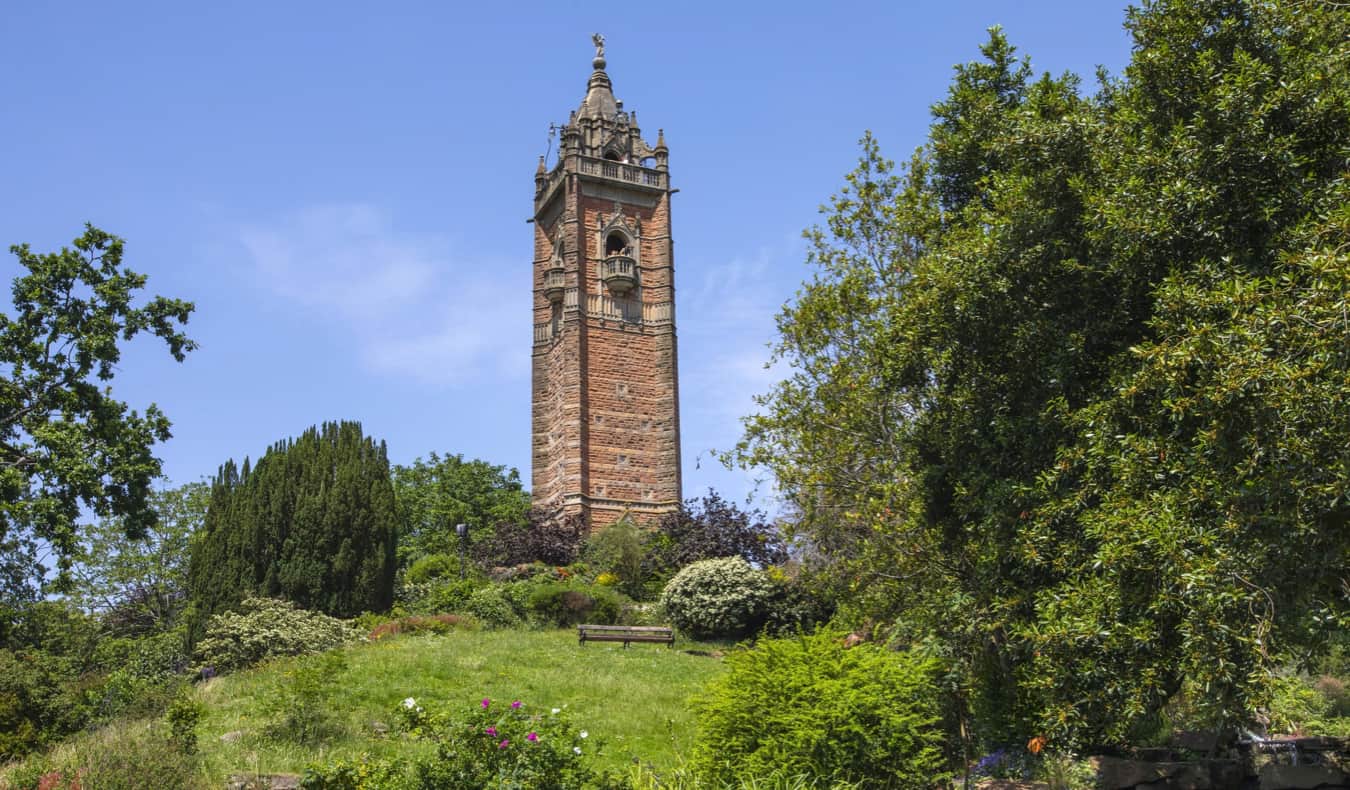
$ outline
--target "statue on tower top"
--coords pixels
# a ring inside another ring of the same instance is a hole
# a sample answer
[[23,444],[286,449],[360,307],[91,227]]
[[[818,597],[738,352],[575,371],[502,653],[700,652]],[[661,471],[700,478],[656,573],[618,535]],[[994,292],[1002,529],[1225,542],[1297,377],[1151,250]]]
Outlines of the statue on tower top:
[[605,55],[604,49],[605,43],[605,37],[599,33],[592,33],[592,41],[596,49],[595,57],[598,59],[603,59]]

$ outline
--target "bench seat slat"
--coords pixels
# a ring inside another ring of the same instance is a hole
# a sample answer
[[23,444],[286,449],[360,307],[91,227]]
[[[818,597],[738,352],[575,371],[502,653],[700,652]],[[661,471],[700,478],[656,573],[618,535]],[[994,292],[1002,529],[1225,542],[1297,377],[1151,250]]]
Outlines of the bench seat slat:
[[650,626],[615,626],[580,624],[578,628],[579,643],[583,644],[587,641],[623,642],[625,647],[631,642],[665,643],[672,648],[674,643],[673,629],[668,627]]

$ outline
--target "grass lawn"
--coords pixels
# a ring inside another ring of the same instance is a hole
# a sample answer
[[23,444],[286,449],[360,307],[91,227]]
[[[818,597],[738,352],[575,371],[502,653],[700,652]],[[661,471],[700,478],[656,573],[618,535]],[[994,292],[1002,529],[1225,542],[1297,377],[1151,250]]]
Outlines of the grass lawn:
[[[355,757],[364,752],[379,756],[406,755],[419,748],[393,732],[381,737],[374,723],[394,724],[393,708],[407,697],[453,713],[466,712],[485,696],[504,703],[517,699],[536,710],[567,706],[576,724],[607,744],[598,767],[619,768],[637,758],[661,770],[678,764],[677,753],[691,745],[694,723],[687,699],[723,669],[721,660],[684,651],[707,650],[712,646],[678,641],[674,650],[658,645],[578,644],[574,630],[533,631],[509,630],[407,636],[346,649],[347,668],[338,681],[331,708],[342,724],[342,732],[322,745],[302,746],[264,737],[264,702],[284,680],[294,660],[279,660],[250,671],[217,678],[200,685],[196,692],[207,707],[199,729],[203,771],[215,782],[235,773],[300,773],[310,762]],[[241,732],[236,741],[221,741],[222,734]]]

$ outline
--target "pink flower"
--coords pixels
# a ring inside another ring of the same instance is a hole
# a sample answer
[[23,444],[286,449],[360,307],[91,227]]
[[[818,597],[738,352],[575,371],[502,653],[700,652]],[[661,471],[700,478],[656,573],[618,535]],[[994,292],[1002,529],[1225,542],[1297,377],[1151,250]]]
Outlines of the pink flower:
[[498,745],[498,749],[504,749],[508,747],[509,741],[508,739],[503,739]]
[[514,710],[516,710],[520,708],[523,702],[516,700],[511,703],[510,707]]
[[490,698],[483,698],[481,702],[481,708],[488,709],[491,703]]
[[486,735],[493,736],[497,735],[497,730],[493,727],[487,727],[484,731]]
[[532,731],[527,734],[526,739],[531,742],[537,742],[538,738],[537,734]]

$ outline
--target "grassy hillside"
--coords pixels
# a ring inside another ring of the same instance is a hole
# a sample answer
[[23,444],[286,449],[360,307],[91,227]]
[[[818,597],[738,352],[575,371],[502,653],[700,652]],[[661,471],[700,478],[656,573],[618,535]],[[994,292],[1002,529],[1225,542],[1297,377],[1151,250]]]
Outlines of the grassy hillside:
[[677,764],[677,750],[687,747],[694,731],[687,698],[723,669],[721,660],[684,651],[708,647],[682,642],[674,650],[654,645],[623,646],[591,643],[581,648],[571,630],[535,631],[510,630],[403,637],[346,649],[346,669],[336,678],[329,704],[340,724],[340,731],[321,745],[304,746],[265,736],[266,708],[295,667],[295,660],[277,660],[251,671],[216,678],[199,686],[196,692],[207,708],[199,729],[203,771],[214,781],[234,773],[299,773],[310,761],[355,757],[364,752],[374,755],[406,754],[417,747],[393,733],[381,736],[377,722],[393,727],[393,708],[410,695],[422,704],[460,713],[487,696],[505,702],[518,699],[537,710],[567,706],[577,723],[608,745],[602,763],[616,768],[637,758],[660,769]]

